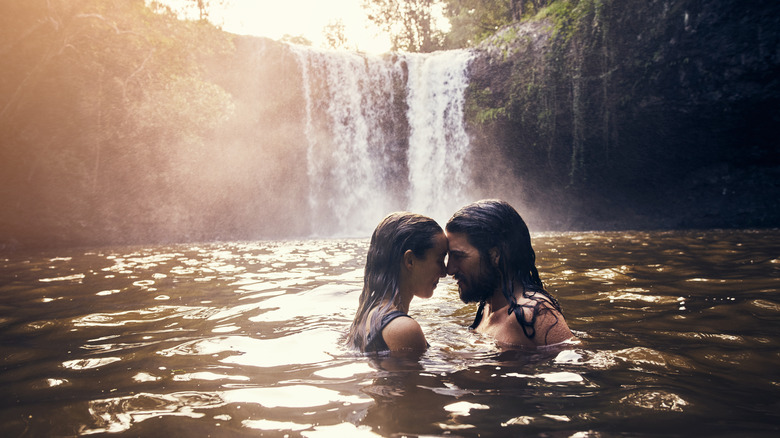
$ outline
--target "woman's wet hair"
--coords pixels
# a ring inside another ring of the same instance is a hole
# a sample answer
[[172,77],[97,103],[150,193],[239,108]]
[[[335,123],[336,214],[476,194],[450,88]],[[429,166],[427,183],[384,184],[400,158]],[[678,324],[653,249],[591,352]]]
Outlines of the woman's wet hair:
[[406,212],[394,212],[385,217],[374,230],[370,241],[364,273],[364,283],[357,312],[348,334],[347,343],[363,352],[366,341],[366,320],[373,307],[382,306],[379,310],[372,315],[370,326],[374,327],[381,319],[399,301],[400,269],[404,253],[409,249],[417,258],[423,258],[427,250],[433,247],[435,237],[444,232],[441,227],[435,220],[422,215]]
[[[510,305],[509,312],[514,312],[525,334],[532,339],[535,335],[534,325],[538,314],[546,309],[544,302],[549,302],[557,311],[561,312],[560,304],[544,287],[535,264],[535,256],[528,227],[517,211],[505,201],[489,199],[475,202],[463,207],[454,214],[445,227],[448,232],[464,234],[470,244],[477,249],[482,260],[491,260],[490,250],[495,248],[498,255],[498,271],[501,276],[502,291]],[[534,305],[518,305],[514,295],[515,280],[523,286],[523,296],[533,301]],[[520,306],[533,308],[532,317],[528,319]],[[484,301],[480,306],[479,319]],[[473,326],[479,325],[478,319]]]

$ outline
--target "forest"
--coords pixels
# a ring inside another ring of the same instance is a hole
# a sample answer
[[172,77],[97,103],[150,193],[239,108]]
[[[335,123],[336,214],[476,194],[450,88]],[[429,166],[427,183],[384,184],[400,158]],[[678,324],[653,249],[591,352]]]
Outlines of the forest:
[[[155,14],[140,1],[112,0],[24,1],[3,0],[0,30],[3,75],[0,81],[0,159],[2,163],[0,237],[8,245],[69,245],[108,241],[140,241],[170,236],[174,239],[206,237],[190,235],[184,230],[199,227],[178,222],[180,216],[206,223],[215,218],[188,213],[205,205],[218,205],[221,199],[203,199],[202,186],[210,184],[212,165],[223,157],[219,150],[207,146],[208,140],[236,110],[231,95],[205,76],[201,63],[211,55],[232,50],[231,38],[207,23],[180,21],[169,15]],[[190,179],[189,174],[200,174],[202,178]]]
[[[778,130],[780,43],[780,8],[773,1],[620,1],[609,0],[507,1],[472,0],[442,1],[365,1],[370,18],[393,34],[395,49],[420,52],[468,47],[478,51],[467,96],[467,117],[474,148],[502,166],[485,168],[476,174],[476,184],[489,172],[506,172],[505,186],[520,182],[524,190],[518,199],[545,219],[545,230],[714,227],[775,227],[780,225]],[[239,37],[222,31],[205,20],[179,20],[174,11],[154,10],[140,0],[0,0],[0,211],[0,249],[306,236],[307,226],[296,207],[302,189],[288,178],[301,157],[300,93],[293,60],[283,44],[261,38]],[[448,33],[435,27],[426,11],[440,6],[452,25]],[[484,183],[486,196],[506,189]],[[258,46],[267,54],[258,60]]]

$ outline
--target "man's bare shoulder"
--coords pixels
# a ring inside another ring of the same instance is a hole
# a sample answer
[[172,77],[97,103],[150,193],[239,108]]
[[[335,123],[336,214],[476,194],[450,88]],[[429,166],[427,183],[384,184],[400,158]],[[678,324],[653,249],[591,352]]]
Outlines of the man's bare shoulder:
[[[574,337],[563,315],[546,297],[540,295],[532,298],[520,297],[515,312],[521,312],[522,317],[518,318],[516,314],[505,320],[505,329],[512,332],[511,338],[525,345],[529,341],[536,346],[543,346],[561,343]],[[529,325],[524,328],[518,319],[522,319]]]
[[508,312],[508,305],[488,314],[477,328],[478,332],[491,337],[501,346],[512,348],[533,349],[537,346],[533,341],[524,334],[514,315]]
[[537,345],[547,345],[558,344],[574,337],[562,313],[553,307],[548,301],[544,303],[541,310],[537,317],[537,322],[536,327],[537,331],[536,336]]

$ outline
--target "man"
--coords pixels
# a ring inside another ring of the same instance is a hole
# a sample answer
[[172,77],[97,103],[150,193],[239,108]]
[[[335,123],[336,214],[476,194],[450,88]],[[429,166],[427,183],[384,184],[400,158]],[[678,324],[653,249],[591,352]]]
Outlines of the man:
[[515,209],[506,202],[497,200],[482,200],[466,206],[457,211],[446,225],[445,229],[449,242],[449,256],[447,272],[457,280],[461,300],[467,303],[480,303],[474,323],[470,326],[478,332],[491,336],[501,345],[512,347],[529,348],[560,343],[573,337],[563,315],[558,301],[544,289],[535,264],[535,256],[527,226]]

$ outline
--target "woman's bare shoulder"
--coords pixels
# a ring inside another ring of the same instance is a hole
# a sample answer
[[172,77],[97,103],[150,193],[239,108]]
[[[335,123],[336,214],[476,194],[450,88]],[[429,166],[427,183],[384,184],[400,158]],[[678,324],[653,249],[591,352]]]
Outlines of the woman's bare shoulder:
[[382,331],[382,335],[388,347],[391,351],[424,351],[427,347],[427,343],[424,335],[419,323],[410,317],[397,317],[390,322]]

